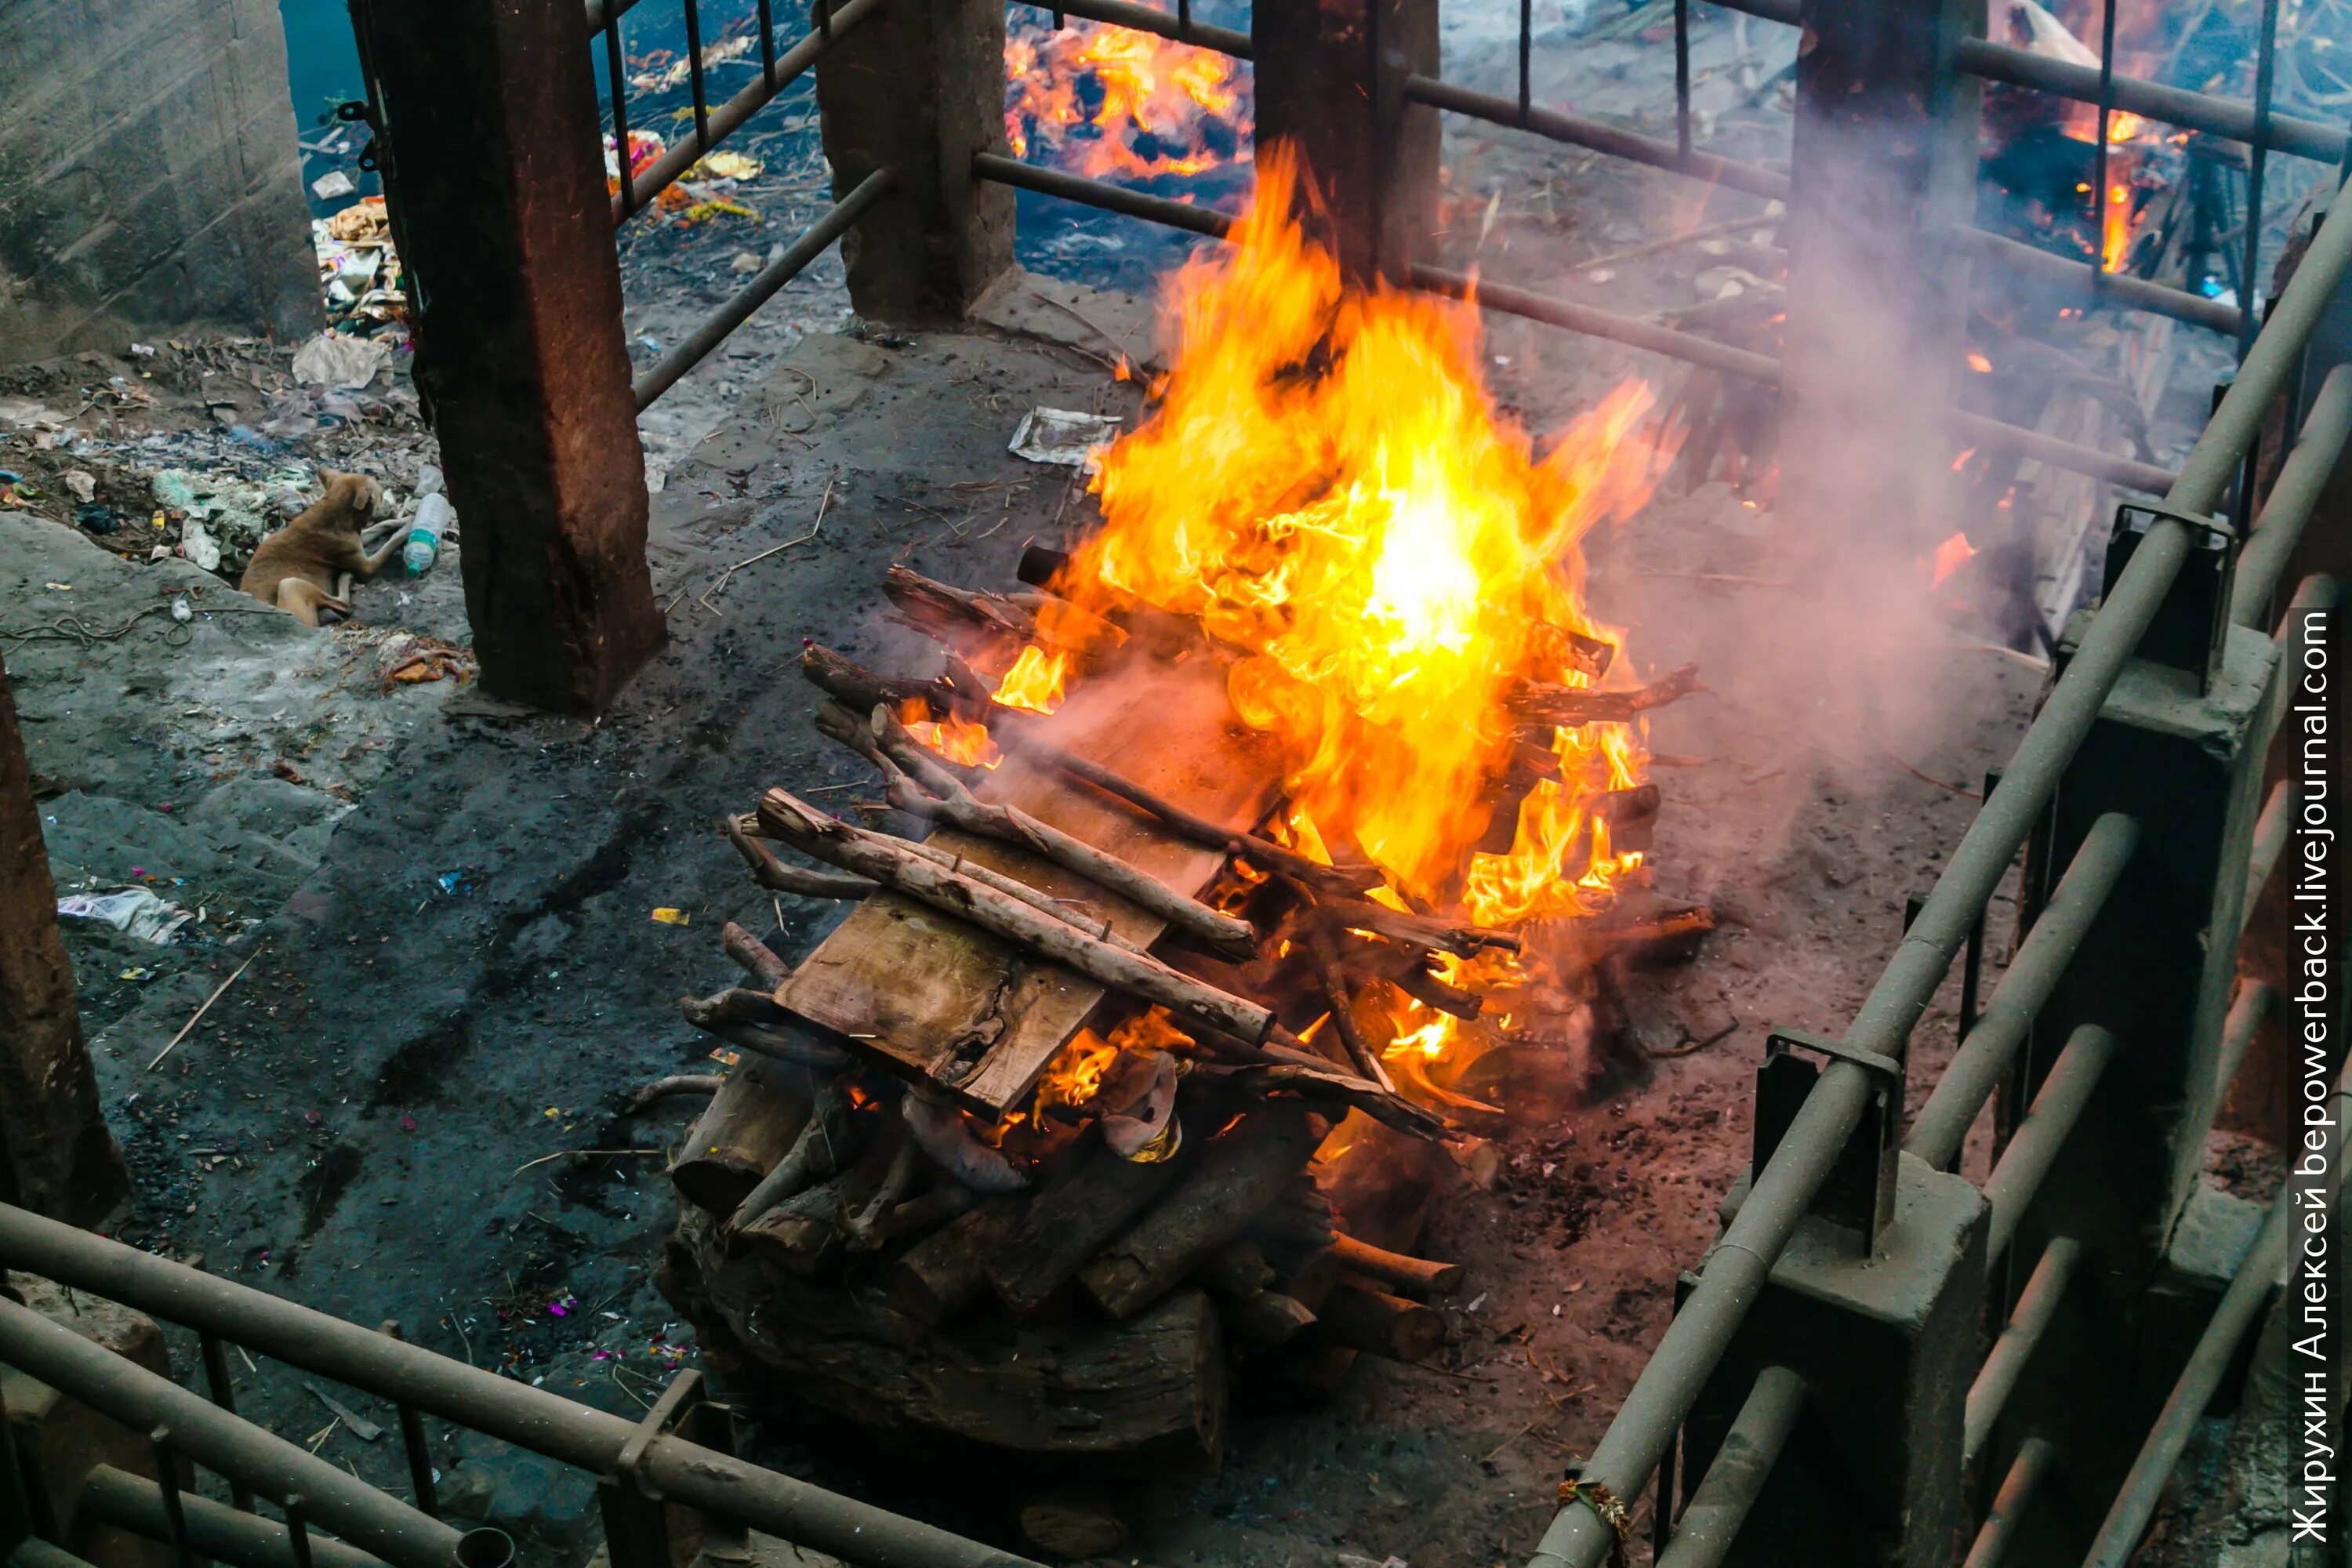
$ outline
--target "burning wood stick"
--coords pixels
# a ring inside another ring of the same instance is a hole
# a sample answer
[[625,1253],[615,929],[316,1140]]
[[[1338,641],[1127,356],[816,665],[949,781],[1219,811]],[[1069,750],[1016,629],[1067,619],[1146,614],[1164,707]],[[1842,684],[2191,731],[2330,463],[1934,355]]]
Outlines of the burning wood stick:
[[1340,968],[1333,942],[1326,931],[1317,930],[1309,933],[1310,951],[1329,1011],[1331,1026],[1360,1073],[1391,1093],[1395,1088],[1359,1030],[1353,1014],[1353,1002],[1345,974]]
[[1273,1011],[1181,973],[1148,955],[1114,944],[956,870],[941,866],[899,841],[830,818],[782,789],[771,789],[761,797],[758,816],[764,831],[812,856],[880,882],[908,897],[965,920],[1108,986],[1160,1005],[1186,1019],[1196,1019],[1255,1044],[1264,1041],[1276,1026]]
[[1523,943],[1517,933],[1468,925],[1454,925],[1434,918],[1398,910],[1368,899],[1342,895],[1336,897],[1301,883],[1298,879],[1286,878],[1303,895],[1313,899],[1333,925],[1367,931],[1418,948],[1467,956],[1484,949],[1519,952]]
[[957,627],[975,629],[1022,643],[1035,642],[1081,654],[1126,641],[1126,634],[1118,627],[1065,601],[1055,601],[1049,610],[1036,602],[1038,596],[1017,597],[960,588],[927,578],[896,564],[886,572],[884,592],[906,624],[934,637]]
[[896,708],[909,701],[920,701],[935,711],[951,713],[968,720],[978,719],[989,710],[989,691],[984,688],[961,688],[948,677],[920,679],[883,677],[813,641],[804,645],[800,667],[805,679],[845,703],[853,711],[866,712],[879,703]]
[[1605,691],[1568,688],[1539,682],[1522,682],[1507,700],[1508,710],[1524,724],[1572,728],[1598,722],[1630,722],[1640,713],[1705,689],[1696,665],[1687,665],[1657,682],[1635,689]]
[[[842,736],[883,769],[890,804],[902,810],[944,823],[971,834],[1013,845],[1088,879],[1214,949],[1244,958],[1255,951],[1257,934],[1246,921],[1221,913],[1173,889],[1132,865],[1013,807],[980,801],[945,770],[924,767],[931,755],[885,707],[877,706],[864,742]],[[820,726],[835,734],[839,717],[821,716]],[[908,775],[922,771],[922,788]]]

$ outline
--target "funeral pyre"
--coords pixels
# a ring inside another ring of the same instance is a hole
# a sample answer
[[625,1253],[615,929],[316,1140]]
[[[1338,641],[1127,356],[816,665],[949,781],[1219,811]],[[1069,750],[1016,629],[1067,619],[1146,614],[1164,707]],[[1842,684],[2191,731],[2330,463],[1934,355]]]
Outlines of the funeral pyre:
[[927,1426],[1022,1450],[1217,1449],[1232,1368],[1325,1383],[1362,1351],[1415,1360],[1442,1342],[1444,1321],[1421,1299],[1460,1272],[1411,1255],[1438,1183],[1493,1178],[1492,1133],[1594,1084],[1621,1033],[1615,966],[1690,944],[1710,917],[1656,900],[1643,865],[1660,796],[1644,779],[1643,712],[1699,688],[1690,668],[1645,683],[1583,602],[1582,533],[1642,504],[1653,459],[1643,388],[1622,389],[1542,454],[1493,411],[1478,381],[1475,317],[1462,306],[1349,287],[1300,220],[1313,204],[1271,153],[1233,250],[1189,265],[1172,283],[1173,365],[1139,426],[1099,455],[1100,529],[1068,554],[1032,549],[1019,593],[972,592],[894,569],[884,587],[900,617],[942,645],[938,673],[880,674],[812,645],[802,671],[826,694],[817,725],[875,768],[883,795],[849,819],[778,788],[724,828],[762,887],[859,903],[796,969],[736,927],[724,942],[755,984],[682,1005],[689,1020],[747,1053],[680,1150],[673,1175],[686,1202],[663,1279],[715,1357],[761,1364],[810,1399],[875,1425]]

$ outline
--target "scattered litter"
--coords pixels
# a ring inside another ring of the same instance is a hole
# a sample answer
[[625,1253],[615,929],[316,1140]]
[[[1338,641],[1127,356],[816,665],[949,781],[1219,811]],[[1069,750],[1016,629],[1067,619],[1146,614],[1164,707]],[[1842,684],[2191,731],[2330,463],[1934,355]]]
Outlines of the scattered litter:
[[690,917],[687,912],[676,908],[661,907],[652,910],[652,919],[655,922],[674,925],[684,926],[690,923]]
[[473,890],[474,882],[463,870],[446,872],[436,879],[437,885],[446,896],[460,896]]
[[367,387],[384,366],[391,353],[391,344],[380,338],[350,336],[329,331],[303,344],[294,356],[291,368],[297,382],[354,391]]
[[316,1385],[306,1382],[304,1385],[347,1429],[365,1442],[373,1443],[383,1436],[383,1429],[379,1425],[358,1415],[325,1393]]
[[454,510],[446,495],[437,489],[420,497],[403,551],[403,561],[411,576],[421,576],[430,570],[437,558],[444,538],[457,521]]
[[722,149],[708,153],[684,175],[687,179],[701,181],[722,179],[747,181],[758,179],[765,170],[759,159],[739,153]]
[[257,950],[248,957],[212,992],[163,1051],[147,1064],[148,1070],[152,1070],[179,1046],[223,994],[226,992],[260,954]]
[[77,526],[90,533],[104,535],[115,533],[121,526],[121,519],[115,509],[102,502],[88,501],[77,506],[74,517]]
[[95,477],[84,470],[75,469],[67,471],[62,477],[68,488],[78,501],[88,503],[95,499],[97,482]]
[[1113,439],[1122,420],[1118,416],[1102,416],[1039,406],[1023,416],[1007,447],[1014,455],[1035,463],[1078,468],[1091,471],[1095,466],[1094,452]]
[[318,200],[328,201],[354,195],[358,189],[348,174],[341,170],[334,170],[311,182],[310,189]]
[[60,918],[94,921],[160,946],[175,943],[180,928],[195,918],[194,913],[169,903],[146,889],[131,889],[108,894],[76,894],[58,899],[56,910]]

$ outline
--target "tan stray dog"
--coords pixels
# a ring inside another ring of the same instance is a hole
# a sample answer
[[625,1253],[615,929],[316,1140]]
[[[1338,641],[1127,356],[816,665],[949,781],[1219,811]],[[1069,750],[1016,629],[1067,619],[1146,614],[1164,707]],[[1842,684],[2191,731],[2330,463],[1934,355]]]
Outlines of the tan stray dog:
[[261,542],[239,582],[240,589],[265,603],[287,610],[306,625],[317,627],[321,609],[349,615],[352,604],[337,591],[339,574],[371,581],[402,546],[404,538],[397,531],[371,557],[361,547],[362,530],[383,507],[383,492],[372,478],[321,468],[319,475],[328,487],[322,499]]

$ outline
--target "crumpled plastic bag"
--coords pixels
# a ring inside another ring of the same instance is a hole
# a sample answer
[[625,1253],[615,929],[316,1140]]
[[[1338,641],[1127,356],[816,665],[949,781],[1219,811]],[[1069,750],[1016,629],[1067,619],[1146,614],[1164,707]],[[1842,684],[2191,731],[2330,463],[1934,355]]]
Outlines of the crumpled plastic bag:
[[194,918],[194,912],[167,902],[147,889],[131,889],[109,894],[74,894],[57,900],[57,914],[61,918],[96,921],[157,945],[173,945],[181,927]]
[[1039,406],[1022,416],[1007,448],[1014,455],[1036,463],[1094,469],[1094,452],[1112,440],[1121,423],[1121,418]]
[[379,339],[349,336],[326,332],[303,344],[294,356],[291,368],[297,382],[354,391],[366,387],[383,367],[390,355],[390,344]]

